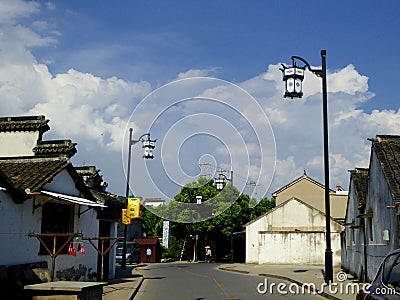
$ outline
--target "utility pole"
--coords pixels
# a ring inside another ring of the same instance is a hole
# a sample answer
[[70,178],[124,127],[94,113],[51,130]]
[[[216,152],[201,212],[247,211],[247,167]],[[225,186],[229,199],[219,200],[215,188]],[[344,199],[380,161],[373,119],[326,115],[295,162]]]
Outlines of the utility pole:
[[203,175],[206,179],[207,175],[207,166],[211,167],[211,164],[209,163],[200,163],[199,165],[202,170]]
[[[227,178],[224,173],[226,171],[222,169],[220,169],[219,172],[217,180],[218,180],[217,187],[217,189],[221,190],[223,189],[223,185],[219,185],[218,183],[220,183],[222,181],[229,181],[231,185],[232,190],[233,188],[233,170],[230,171],[230,178]],[[231,253],[230,259],[230,263],[233,263],[233,256],[234,252],[233,245],[233,222],[232,217],[233,213],[232,208],[233,203],[231,203],[230,210],[230,235],[230,255]]]
[[253,193],[254,188],[256,187],[256,183],[254,181],[250,181],[250,182],[246,184],[249,185],[249,190],[250,188],[249,192],[250,198]]

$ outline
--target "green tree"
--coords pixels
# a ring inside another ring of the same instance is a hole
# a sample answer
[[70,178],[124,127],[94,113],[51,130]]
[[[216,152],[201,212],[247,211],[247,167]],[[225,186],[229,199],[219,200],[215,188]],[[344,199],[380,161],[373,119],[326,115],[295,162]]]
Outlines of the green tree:
[[[161,215],[167,219],[178,221],[170,223],[170,241],[169,246],[171,249],[166,251],[165,255],[177,260],[181,253],[182,247],[185,242],[185,256],[193,257],[191,253],[196,236],[198,237],[198,248],[201,254],[204,246],[210,244],[214,250],[220,256],[230,248],[231,238],[232,233],[243,238],[244,225],[259,216],[267,212],[275,206],[275,200],[264,198],[255,206],[251,208],[250,203],[256,200],[245,194],[240,194],[236,187],[232,186],[228,183],[221,192],[216,189],[213,180],[209,180],[204,177],[200,177],[198,181],[192,182],[184,186],[181,190],[168,205],[156,207],[153,211],[143,209],[144,226],[149,236],[162,236],[162,223],[163,219],[154,214]],[[196,206],[196,196],[202,196],[202,206]]]
[[143,221],[143,228],[148,238],[149,237],[158,237],[162,235],[163,219],[159,217],[144,206],[143,207],[142,205],[140,214]]

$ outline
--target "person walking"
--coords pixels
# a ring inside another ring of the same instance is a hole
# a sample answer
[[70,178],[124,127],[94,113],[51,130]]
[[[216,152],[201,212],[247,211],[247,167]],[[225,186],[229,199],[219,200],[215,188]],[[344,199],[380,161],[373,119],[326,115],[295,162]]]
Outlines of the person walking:
[[149,246],[148,248],[147,246],[146,255],[146,263],[150,263],[150,262],[152,251]]
[[211,261],[212,256],[211,252],[211,248],[208,246],[205,247],[206,253],[206,262],[210,263]]

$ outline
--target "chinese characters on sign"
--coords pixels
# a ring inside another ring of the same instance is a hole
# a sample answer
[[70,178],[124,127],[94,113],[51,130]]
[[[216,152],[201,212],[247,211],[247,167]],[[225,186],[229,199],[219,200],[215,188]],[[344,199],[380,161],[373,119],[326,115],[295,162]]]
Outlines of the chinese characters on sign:
[[127,215],[130,219],[139,218],[140,214],[140,199],[138,198],[128,198],[127,213]]
[[122,224],[126,225],[130,225],[131,224],[131,220],[127,215],[127,211],[126,209],[122,209]]
[[166,248],[168,248],[169,240],[169,224],[170,226],[169,221],[163,221],[163,231],[162,246]]

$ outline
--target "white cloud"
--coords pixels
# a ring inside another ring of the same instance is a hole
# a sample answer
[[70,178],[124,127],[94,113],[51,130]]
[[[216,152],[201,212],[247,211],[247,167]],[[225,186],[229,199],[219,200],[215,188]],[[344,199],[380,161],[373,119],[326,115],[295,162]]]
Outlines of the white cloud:
[[[42,88],[44,98],[31,109],[29,113],[41,114],[45,114],[51,119],[55,130],[65,136],[69,135],[77,139],[90,141],[103,144],[111,149],[119,151],[122,146],[122,135],[124,131],[128,117],[135,107],[135,103],[149,92],[151,88],[149,83],[145,82],[133,83],[114,78],[103,79],[87,73],[82,73],[72,69],[64,74],[58,74],[53,78],[48,74],[41,75],[40,87]],[[110,139],[107,141],[103,140],[106,136]],[[71,117],[73,117],[74,122],[70,122]]]
[[211,69],[192,69],[185,72],[182,72],[178,74],[177,79],[182,79],[194,77],[206,77],[216,72],[217,68],[213,68]]
[[368,77],[361,75],[356,71],[354,66],[351,64],[344,68],[334,73],[328,74],[328,80],[329,92],[333,93],[337,92],[341,92],[353,95],[357,93],[364,93],[368,91]]
[[[374,110],[371,114],[357,108],[363,102],[375,96],[368,89],[368,77],[359,74],[351,64],[342,69],[328,73],[328,93],[329,142],[331,181],[332,188],[336,182],[341,182],[345,188],[349,178],[348,170],[357,167],[368,167],[370,151],[370,143],[367,138],[380,134],[400,134],[400,111]],[[282,96],[284,87],[278,67],[270,65],[264,75],[265,79],[274,82],[275,88],[270,87],[264,94],[275,92],[272,96],[260,98],[273,127],[277,142],[277,153],[278,161],[273,186],[278,187],[282,183],[281,178],[286,176],[286,183],[300,175],[303,167],[307,168],[307,173],[323,183],[323,152],[321,80],[308,72],[305,78],[303,100],[284,100]],[[282,166],[289,169],[284,170]]]
[[[321,87],[321,79],[307,71],[304,83],[304,97],[300,100],[283,99],[283,83],[279,64],[270,64],[265,74],[257,74],[245,81],[238,84],[242,91],[223,82],[193,91],[196,87],[188,80],[183,80],[179,90],[170,89],[163,97],[145,103],[140,108],[137,103],[153,90],[148,81],[131,82],[115,77],[105,78],[71,68],[66,73],[52,74],[46,64],[39,63],[31,51],[32,47],[46,47],[56,44],[58,35],[55,27],[51,27],[52,33],[46,33],[46,22],[38,20],[33,22],[31,27],[19,24],[18,19],[38,12],[39,6],[34,2],[12,1],[1,1],[0,7],[0,110],[3,116],[10,115],[44,114],[50,121],[51,132],[47,133],[44,138],[67,138],[78,143],[78,153],[75,159],[97,165],[103,172],[105,179],[111,181],[110,189],[124,191],[124,173],[122,169],[121,152],[126,125],[132,112],[139,107],[140,114],[135,114],[130,123],[134,130],[134,139],[151,130],[152,137],[158,138],[155,154],[160,156],[150,163],[157,167],[152,175],[155,180],[165,180],[160,175],[161,145],[165,132],[187,116],[202,113],[213,114],[227,121],[236,131],[223,131],[216,118],[207,118],[207,123],[195,122],[191,119],[174,129],[179,130],[171,139],[208,128],[215,128],[214,132],[225,140],[233,160],[235,178],[244,185],[248,179],[256,180],[261,168],[261,158],[268,162],[258,185],[269,186],[270,175],[275,169],[273,160],[276,141],[276,167],[270,193],[302,175],[304,167],[310,176],[323,183],[323,149]],[[338,70],[328,70],[329,142],[331,178],[331,188],[339,181],[345,188],[349,177],[348,170],[357,167],[368,167],[370,148],[367,138],[380,134],[400,134],[400,111],[385,110],[368,113],[360,109],[360,105],[374,96],[368,89],[368,77],[360,74],[352,64]],[[197,153],[215,155],[217,163],[225,167],[230,166],[230,160],[222,159],[226,152],[221,144],[211,142],[197,145],[190,149]],[[153,186],[143,181],[143,176],[133,176],[136,194],[155,197]],[[193,69],[177,74],[176,78],[183,79],[208,76],[216,72],[216,67],[203,70]],[[132,156],[135,173],[141,175],[148,171],[140,165],[143,161],[140,147],[134,147]],[[185,98],[190,90],[193,96],[202,96],[209,99],[175,104],[169,107],[171,99],[179,100]],[[189,155],[181,162],[188,168],[198,166]],[[175,159],[177,154],[170,152],[165,154],[165,159]],[[261,109],[248,99],[251,95],[261,105]],[[239,133],[245,141],[244,145],[237,142]],[[265,139],[266,143],[258,146],[257,139]],[[157,185],[168,186],[168,182],[157,181]],[[166,108],[160,116],[156,115],[162,108]],[[273,135],[269,131],[269,124],[273,130]],[[152,127],[146,126],[150,119]],[[218,103],[210,99],[223,100]],[[181,144],[183,140],[176,140],[177,144]],[[246,162],[251,156],[251,163]]]
[[39,12],[39,3],[32,1],[28,2],[21,0],[2,0],[0,3],[0,23],[12,23],[16,22],[19,18],[28,16],[35,13]]
[[[36,114],[45,115],[50,121],[51,131],[44,136],[45,139],[70,139],[78,143],[78,154],[74,159],[100,165],[98,167],[109,173],[104,175],[106,180],[114,175],[116,182],[120,182],[119,176],[123,176],[123,171],[119,169],[112,170],[121,160],[120,154],[126,123],[135,106],[151,89],[151,85],[147,82],[133,82],[125,81],[115,77],[101,78],[89,73],[84,73],[71,69],[65,73],[51,74],[46,64],[39,64],[31,51],[31,47],[44,47],[57,42],[54,38],[42,34],[34,30],[44,31],[46,23],[39,21],[33,23],[31,28],[12,22],[17,17],[26,17],[36,11],[37,6],[25,2],[15,1],[15,5],[8,1],[9,8],[7,12],[10,16],[7,23],[3,20],[0,29],[0,109],[2,116],[31,115]],[[0,17],[5,10],[3,1],[0,5]]]

